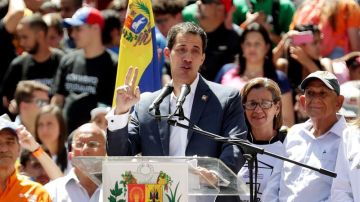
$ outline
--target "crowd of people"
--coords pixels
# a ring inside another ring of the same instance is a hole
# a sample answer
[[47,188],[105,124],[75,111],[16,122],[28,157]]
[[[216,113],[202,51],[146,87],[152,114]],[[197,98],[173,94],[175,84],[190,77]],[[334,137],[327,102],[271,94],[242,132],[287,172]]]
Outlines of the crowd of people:
[[[161,81],[166,90],[147,93],[136,85],[139,75],[138,67],[129,67],[124,84],[115,87],[116,75],[122,27],[131,22],[126,17],[129,0],[7,0],[0,3],[0,111],[4,116],[0,117],[0,201],[102,201],[102,187],[97,185],[79,167],[72,165],[72,158],[79,156],[132,156],[140,154],[144,156],[206,156],[218,158],[249,186],[255,194],[235,196],[199,197],[195,201],[360,201],[360,151],[357,147],[360,141],[360,7],[357,0],[151,0],[155,24],[155,34]],[[161,115],[179,114],[170,117],[180,123],[194,125],[204,130],[226,138],[239,138],[271,152],[308,165],[337,172],[336,178],[264,155],[257,156],[255,169],[243,155],[247,153],[246,149],[227,143],[219,142],[191,131],[168,124],[167,119],[157,119],[149,111],[149,107]],[[200,174],[216,181],[219,176],[210,170],[198,167]],[[160,95],[163,102],[153,105]],[[186,100],[179,100],[187,91]],[[116,100],[112,109],[113,95]]]

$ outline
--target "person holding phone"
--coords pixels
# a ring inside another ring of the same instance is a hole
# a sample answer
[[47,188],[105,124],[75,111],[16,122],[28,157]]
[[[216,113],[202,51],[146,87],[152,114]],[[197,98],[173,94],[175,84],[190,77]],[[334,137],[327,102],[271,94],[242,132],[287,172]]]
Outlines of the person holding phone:
[[[321,37],[321,33],[318,27],[315,25],[308,24],[310,25],[300,25],[296,26],[294,30],[289,31],[283,38],[279,44],[273,49],[274,62],[277,64],[277,68],[281,69],[285,72],[292,72],[286,67],[300,66],[296,68],[303,69],[302,78],[298,78],[296,85],[297,87],[305,77],[309,74],[320,69],[321,70],[326,70],[332,72],[332,68],[330,59],[326,58],[322,58],[320,53]],[[278,60],[284,55],[288,65],[284,66],[280,66]],[[296,75],[299,75],[300,72],[296,71]]]
[[[285,35],[280,43],[273,49],[274,63],[276,64],[277,68],[285,72],[289,80],[294,93],[293,97],[295,104],[295,117],[297,123],[302,122],[306,117],[302,110],[297,103],[300,92],[298,87],[303,79],[311,73],[319,70],[333,72],[331,60],[327,58],[322,58],[320,53],[321,47],[321,33],[318,27],[314,25],[300,25],[295,27],[295,30],[290,31]],[[285,58],[280,58],[282,54]]]

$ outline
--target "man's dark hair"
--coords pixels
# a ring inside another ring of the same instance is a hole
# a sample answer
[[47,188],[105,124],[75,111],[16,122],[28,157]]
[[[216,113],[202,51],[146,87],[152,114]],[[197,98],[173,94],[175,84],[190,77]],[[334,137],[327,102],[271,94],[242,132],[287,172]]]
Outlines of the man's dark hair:
[[168,14],[175,15],[181,12],[185,6],[187,2],[186,0],[153,0],[152,2],[152,6],[154,14],[157,15],[161,15]]
[[169,31],[167,37],[168,43],[167,47],[171,50],[173,47],[175,43],[176,37],[179,33],[184,34],[188,33],[191,34],[200,36],[202,41],[202,49],[203,53],[205,52],[207,41],[207,36],[204,30],[197,25],[191,22],[185,22],[174,25]]
[[48,30],[48,29],[47,25],[40,14],[37,13],[32,15],[23,17],[19,23],[25,25],[29,25],[30,28],[37,31],[43,31],[46,35]]
[[104,27],[102,31],[102,38],[103,44],[107,45],[108,44],[112,42],[111,31],[115,29],[121,30],[121,26],[120,17],[118,13],[118,12],[115,11],[110,9],[105,10],[101,11],[101,13],[104,18],[105,24],[104,22]]

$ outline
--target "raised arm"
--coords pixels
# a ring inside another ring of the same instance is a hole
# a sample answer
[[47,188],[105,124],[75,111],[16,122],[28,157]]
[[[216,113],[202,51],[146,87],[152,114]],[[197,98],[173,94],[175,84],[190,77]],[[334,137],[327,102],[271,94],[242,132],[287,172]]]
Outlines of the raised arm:
[[139,102],[140,98],[140,92],[139,87],[135,85],[138,73],[138,69],[136,68],[130,67],[127,73],[124,85],[121,86],[116,89],[116,104],[113,110],[110,111],[106,117],[108,121],[107,142],[107,151],[108,155],[113,156],[130,155],[132,152],[129,150],[131,146],[128,137],[129,137],[128,130],[129,111],[135,104]]
[[52,181],[53,180],[63,176],[63,174],[60,169],[47,153],[43,151],[40,145],[35,140],[33,134],[32,136],[28,130],[27,132],[26,127],[22,126],[16,130],[17,133],[21,147],[30,151],[38,160]]

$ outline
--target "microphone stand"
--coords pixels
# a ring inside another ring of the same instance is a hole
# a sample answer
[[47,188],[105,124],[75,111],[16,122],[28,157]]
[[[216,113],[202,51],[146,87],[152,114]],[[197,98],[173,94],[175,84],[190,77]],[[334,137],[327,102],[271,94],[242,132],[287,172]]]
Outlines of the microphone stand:
[[[313,170],[327,176],[335,178],[337,174],[333,172],[328,170],[307,165],[287,158],[270,152],[265,151],[263,148],[258,147],[247,141],[243,139],[226,137],[223,137],[207,131],[203,130],[194,124],[186,117],[182,114],[175,114],[176,110],[175,113],[168,117],[168,124],[174,126],[183,128],[205,136],[216,141],[224,142],[227,143],[239,146],[245,152],[244,157],[248,162],[249,171],[250,179],[250,185],[253,181],[253,176],[252,169],[253,169],[257,154],[264,154],[285,161]],[[180,121],[181,118],[187,120],[189,123],[189,125],[182,124],[175,120],[171,119],[174,116],[178,116]],[[250,186],[250,202],[254,202],[254,195],[253,195],[256,190],[252,190],[252,186]],[[183,107],[180,106],[179,109]],[[256,197],[256,192],[255,195]]]
[[158,106],[156,107],[155,108],[155,119],[158,121],[162,120],[161,119],[159,106]]

